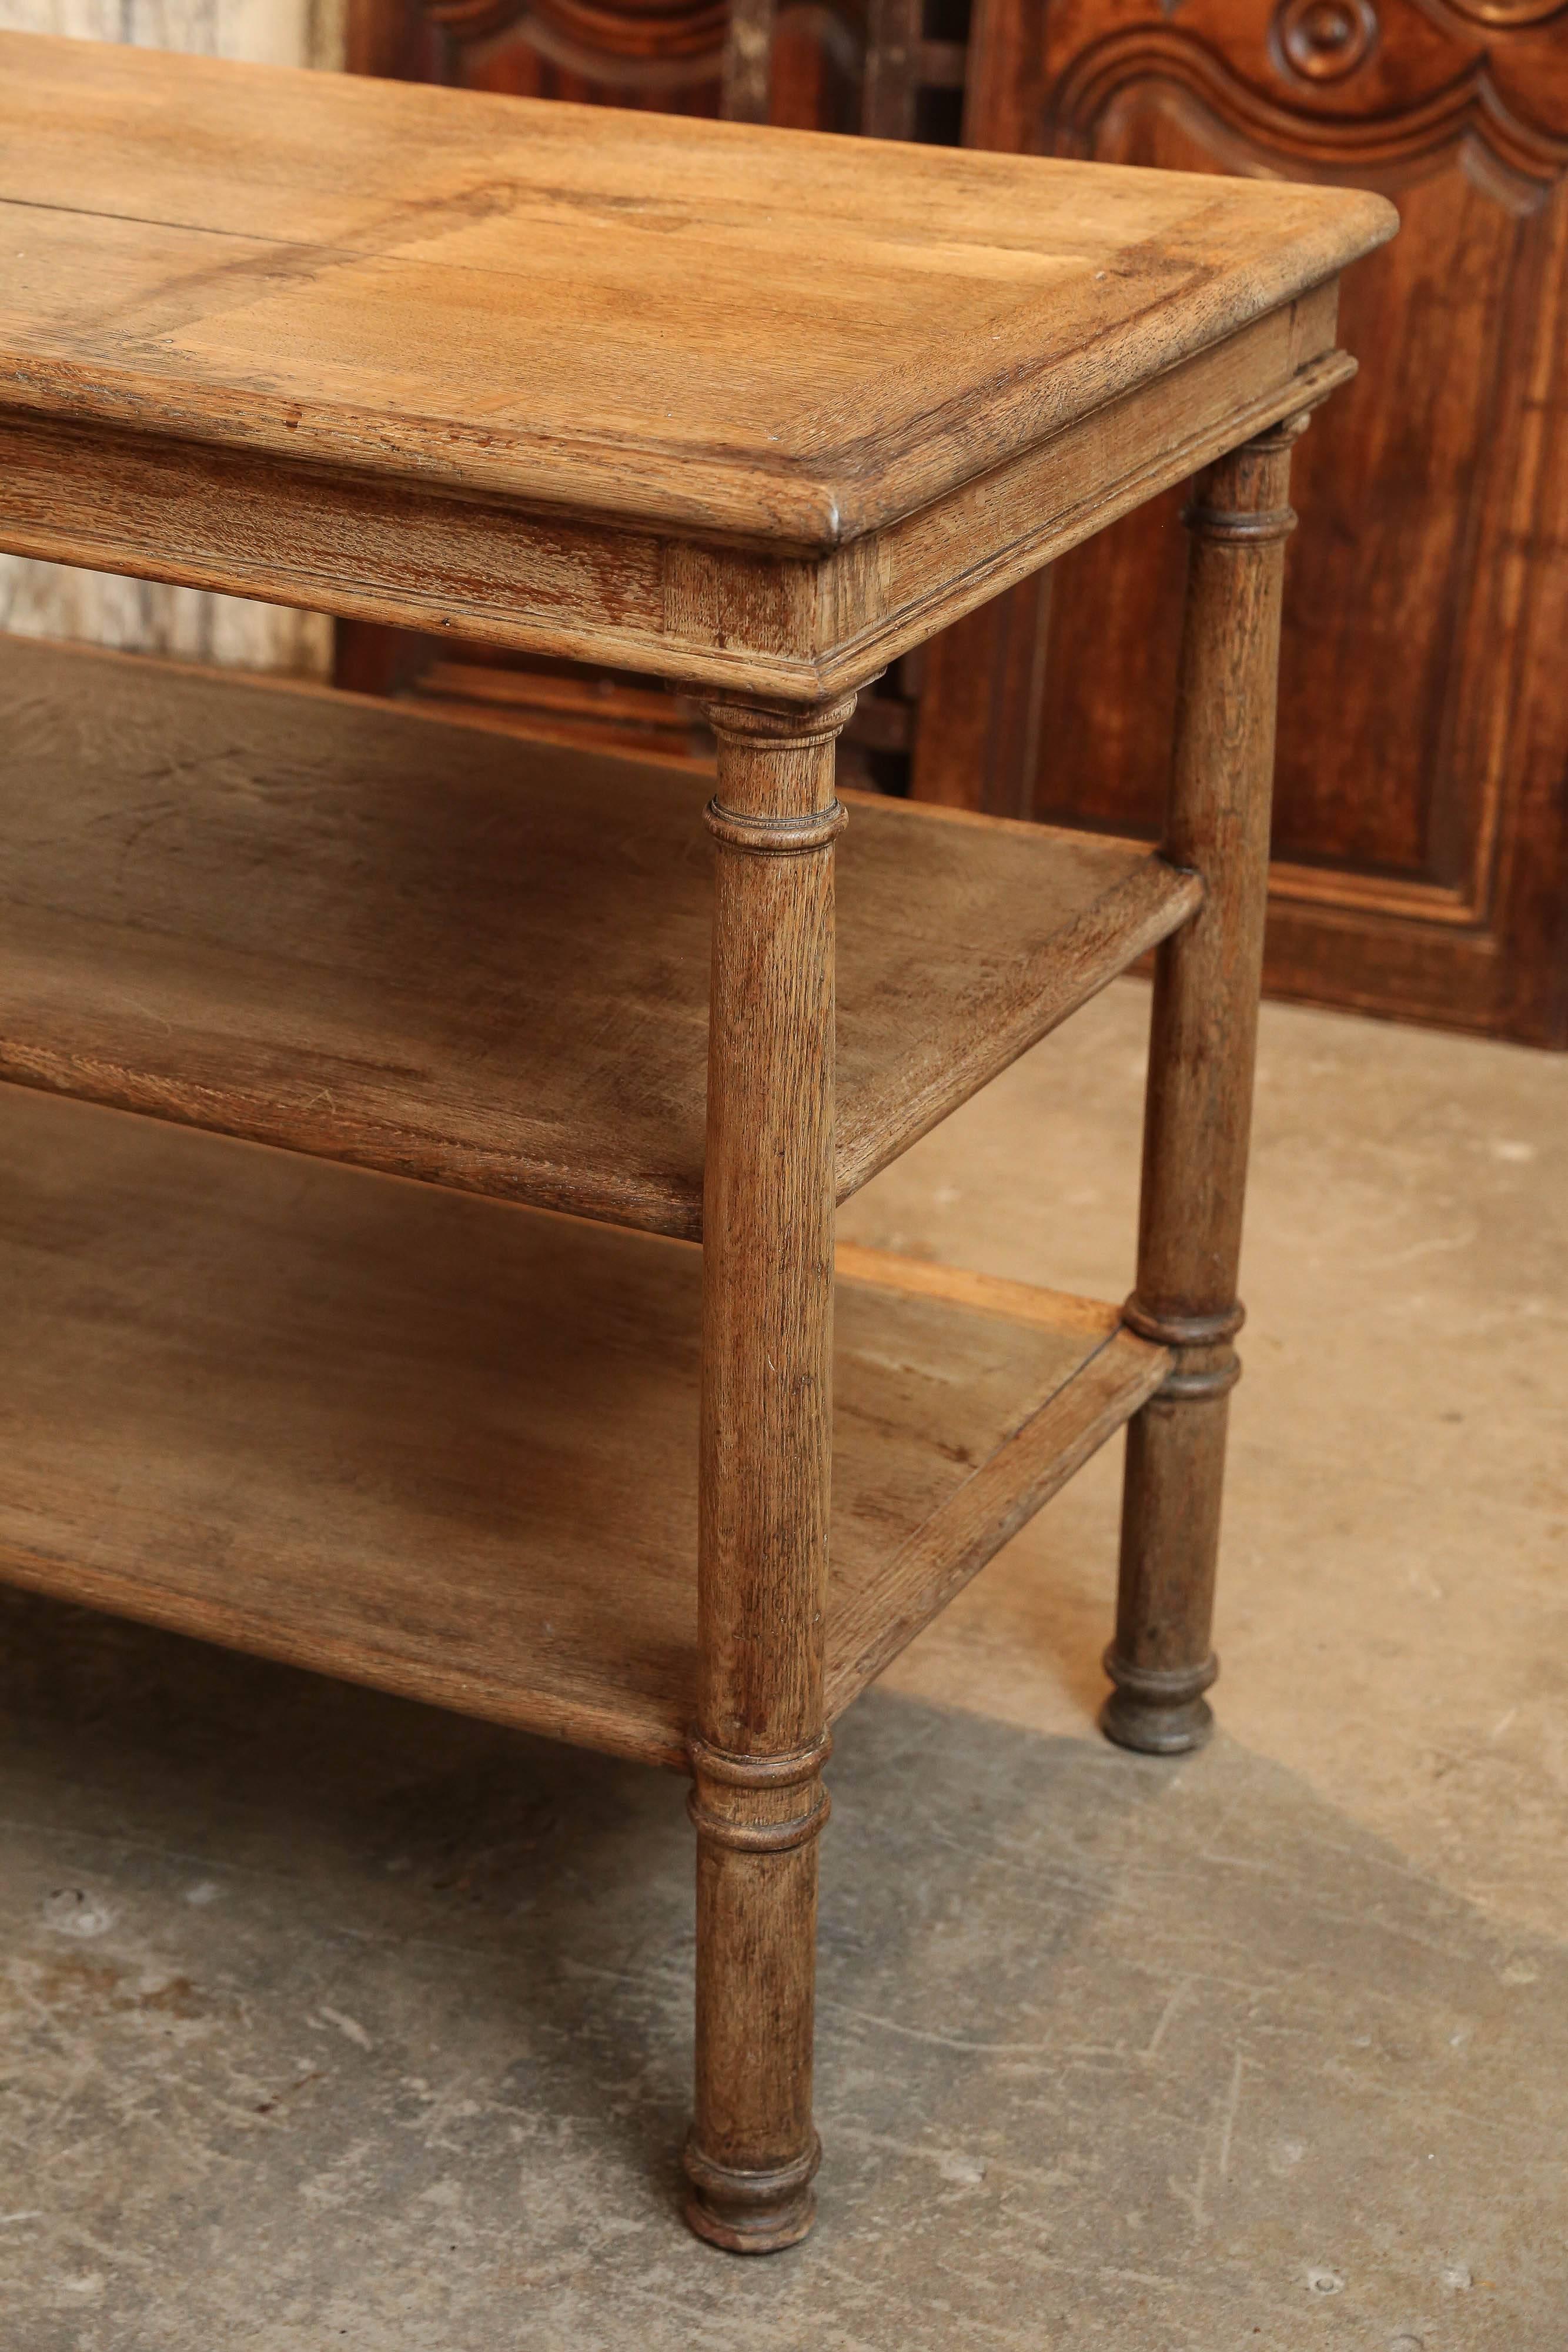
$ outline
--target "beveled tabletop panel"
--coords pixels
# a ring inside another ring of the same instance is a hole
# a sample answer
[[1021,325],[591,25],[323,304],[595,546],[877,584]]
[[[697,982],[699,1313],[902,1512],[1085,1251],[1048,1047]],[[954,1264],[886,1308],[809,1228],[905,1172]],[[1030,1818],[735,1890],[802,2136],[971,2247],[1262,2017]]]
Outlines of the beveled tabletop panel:
[[1391,231],[1391,208],[1356,192],[963,152],[266,68],[28,36],[0,35],[0,402],[57,420],[107,422],[644,527],[714,531],[802,551],[828,550],[923,507],[1319,285]]

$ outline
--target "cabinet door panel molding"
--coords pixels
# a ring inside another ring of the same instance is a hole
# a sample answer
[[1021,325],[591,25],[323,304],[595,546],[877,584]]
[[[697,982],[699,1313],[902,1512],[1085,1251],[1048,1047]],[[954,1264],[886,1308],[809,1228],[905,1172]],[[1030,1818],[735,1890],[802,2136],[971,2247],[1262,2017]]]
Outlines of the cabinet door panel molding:
[[[1297,501],[1314,527],[1292,555],[1287,599],[1268,981],[1275,992],[1553,1044],[1568,1043],[1564,936],[1568,683],[1560,656],[1565,600],[1563,342],[1568,262],[1568,6],[1430,0],[1071,0],[1045,11],[992,0],[976,41],[967,136],[977,145],[1378,189],[1400,206],[1404,233],[1344,289],[1343,335],[1367,369],[1301,447]],[[1175,494],[1065,560],[1041,625],[1002,614],[958,664],[933,656],[916,791],[1121,829],[1156,821],[1184,561]],[[963,744],[967,781],[944,757],[944,737]]]

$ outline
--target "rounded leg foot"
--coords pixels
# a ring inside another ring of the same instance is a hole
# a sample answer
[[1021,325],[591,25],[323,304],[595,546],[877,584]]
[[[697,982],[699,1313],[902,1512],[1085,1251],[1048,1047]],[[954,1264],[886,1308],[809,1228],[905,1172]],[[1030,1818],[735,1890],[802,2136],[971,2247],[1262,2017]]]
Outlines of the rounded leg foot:
[[815,2140],[806,2158],[768,2172],[742,2172],[715,2164],[688,2142],[684,2163],[693,2187],[685,2208],[686,2221],[697,2236],[727,2252],[747,2254],[772,2253],[800,2242],[812,2228],[817,2209],[812,2181],[821,2159],[821,2143]]
[[1134,1751],[1165,1756],[1191,1752],[1206,1744],[1213,1731],[1213,1715],[1204,1694],[1217,1677],[1218,1661],[1212,1655],[1199,1667],[1166,1671],[1131,1667],[1112,1651],[1105,1654],[1104,1667],[1115,1685],[1100,1715],[1100,1728],[1112,1742]]

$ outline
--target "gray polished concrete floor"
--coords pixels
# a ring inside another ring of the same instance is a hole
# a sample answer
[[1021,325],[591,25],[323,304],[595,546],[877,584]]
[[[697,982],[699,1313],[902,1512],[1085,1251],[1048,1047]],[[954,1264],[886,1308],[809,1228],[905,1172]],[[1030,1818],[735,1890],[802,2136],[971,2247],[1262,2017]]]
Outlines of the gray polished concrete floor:
[[[1115,1754],[1092,1730],[1113,1580],[1116,1461],[1103,1456],[921,1640],[842,1726],[824,1865],[820,2112],[827,2151],[819,2231],[800,2251],[747,2266],[690,2241],[674,2216],[689,2055],[690,1840],[676,1782],[48,1603],[0,1593],[0,2342],[7,2352],[371,2351],[917,2352],[1002,2346],[1030,2352],[1559,2352],[1568,2345],[1568,1505],[1562,1399],[1568,1381],[1568,1062],[1278,1007],[1267,1013],[1221,1622],[1220,1738],[1175,1768]],[[1124,983],[866,1191],[845,1220],[854,1237],[1116,1297],[1128,1274],[1145,992]]]

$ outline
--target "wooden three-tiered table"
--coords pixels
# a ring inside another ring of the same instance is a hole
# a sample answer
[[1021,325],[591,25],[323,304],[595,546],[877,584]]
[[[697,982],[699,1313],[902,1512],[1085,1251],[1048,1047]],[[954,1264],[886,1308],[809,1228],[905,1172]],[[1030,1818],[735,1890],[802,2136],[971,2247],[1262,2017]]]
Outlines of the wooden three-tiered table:
[[[1257,992],[1290,442],[1353,363],[1334,348],[1335,273],[1390,233],[1392,210],[1358,194],[878,144],[236,67],[14,36],[0,38],[0,545],[17,551],[655,673],[701,695],[717,738],[717,793],[684,769],[554,751],[354,697],[10,641],[0,653],[0,1129],[3,1132],[0,1572],[17,1582],[691,1774],[698,1859],[696,2114],[686,2158],[693,2227],[736,2251],[786,2246],[810,2227],[818,2151],[810,2103],[816,1864],[831,1720],[1099,1444],[1130,1428],[1110,1735],[1163,1753],[1202,1738]],[[834,743],[859,688],[933,632],[1164,488],[1199,476],[1169,822],[1162,849],[834,793]],[[849,1249],[833,1255],[834,1205],[1150,947],[1159,947],[1137,1286],[1121,1309]]]

